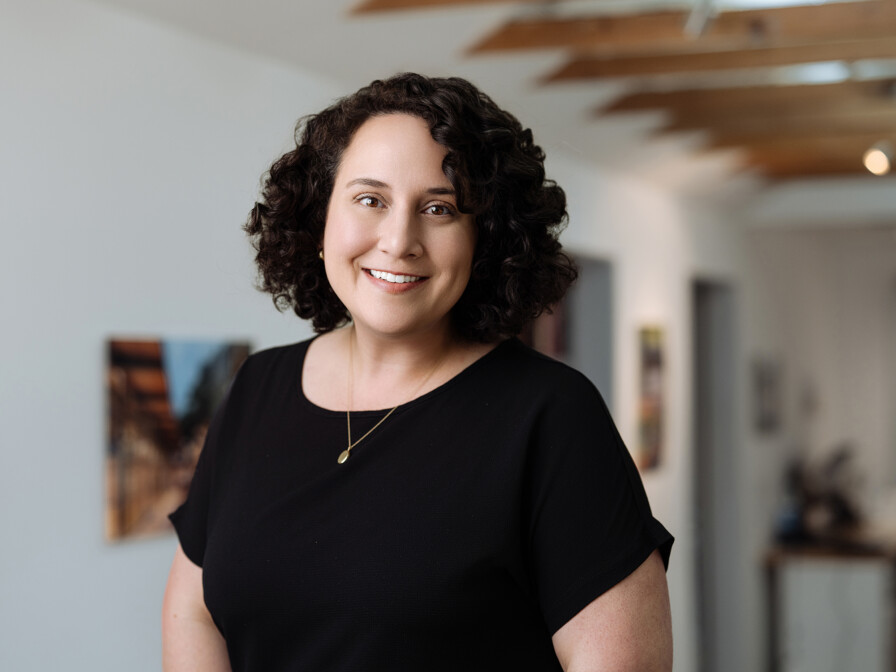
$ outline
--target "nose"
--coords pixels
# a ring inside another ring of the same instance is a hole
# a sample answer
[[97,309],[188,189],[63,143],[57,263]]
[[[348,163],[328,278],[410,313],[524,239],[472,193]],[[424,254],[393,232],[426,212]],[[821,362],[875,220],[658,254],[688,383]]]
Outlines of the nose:
[[423,247],[420,235],[420,222],[415,208],[409,207],[393,207],[387,216],[380,221],[379,228],[378,246],[379,250],[396,258],[419,257],[422,253]]

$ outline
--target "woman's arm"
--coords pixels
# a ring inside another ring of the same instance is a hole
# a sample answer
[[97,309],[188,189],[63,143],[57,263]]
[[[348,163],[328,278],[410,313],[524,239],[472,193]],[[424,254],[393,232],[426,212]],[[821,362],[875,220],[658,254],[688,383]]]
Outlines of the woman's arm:
[[554,648],[565,672],[668,672],[672,670],[672,640],[670,606],[664,567],[658,551],[654,551],[648,559],[628,577],[593,601],[556,632],[553,637]]
[[162,615],[163,672],[231,672],[225,642],[213,621],[204,603],[202,583],[202,569],[191,562],[178,544],[171,568],[164,597]]

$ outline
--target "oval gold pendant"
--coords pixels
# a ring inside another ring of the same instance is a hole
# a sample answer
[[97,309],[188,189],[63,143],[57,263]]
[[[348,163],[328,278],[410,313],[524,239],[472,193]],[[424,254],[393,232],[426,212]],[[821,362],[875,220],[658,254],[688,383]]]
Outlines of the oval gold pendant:
[[349,450],[344,450],[339,456],[337,461],[340,465],[346,462],[350,455],[350,454]]

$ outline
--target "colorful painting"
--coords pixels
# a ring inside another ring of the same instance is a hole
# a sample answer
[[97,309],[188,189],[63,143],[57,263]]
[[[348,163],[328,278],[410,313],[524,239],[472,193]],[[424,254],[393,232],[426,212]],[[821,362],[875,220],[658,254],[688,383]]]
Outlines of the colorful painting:
[[249,352],[249,344],[220,341],[154,340],[109,339],[108,344],[108,400],[106,470],[106,539],[115,540],[152,535],[171,530],[167,515],[183,502],[214,410],[221,401],[234,374]]
[[640,470],[655,469],[661,462],[664,438],[664,359],[664,333],[660,327],[646,327],[639,329],[640,368],[639,431],[639,443],[636,461]]

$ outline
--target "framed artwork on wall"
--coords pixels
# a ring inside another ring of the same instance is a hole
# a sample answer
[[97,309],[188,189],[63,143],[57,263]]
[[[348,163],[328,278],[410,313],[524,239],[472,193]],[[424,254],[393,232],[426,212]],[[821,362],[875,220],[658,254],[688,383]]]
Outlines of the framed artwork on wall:
[[755,357],[752,364],[754,416],[754,426],[757,433],[769,435],[776,433],[780,426],[783,402],[781,384],[782,375],[780,361],[767,357]]
[[245,342],[179,340],[175,339],[112,339],[107,340],[107,441],[105,461],[105,537],[111,541],[159,534],[172,529],[166,516],[183,502],[214,410],[222,399],[232,378],[249,352],[249,344]]
[[638,468],[643,471],[655,468],[660,464],[663,453],[664,438],[665,366],[664,343],[664,332],[661,327],[651,326],[639,328],[639,361],[638,447],[635,458]]

